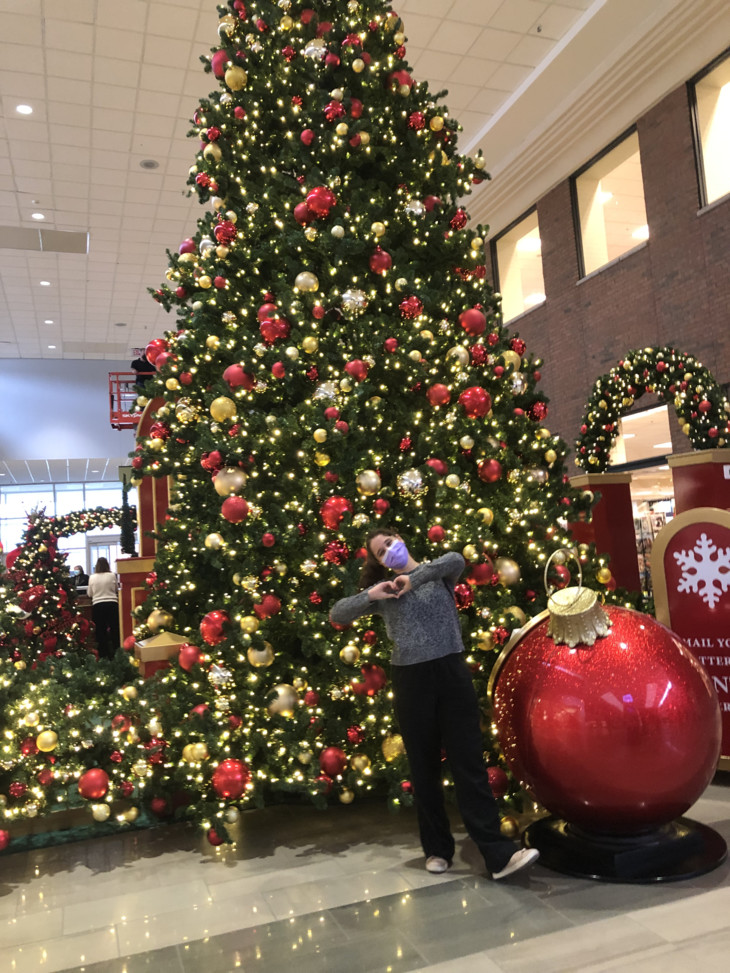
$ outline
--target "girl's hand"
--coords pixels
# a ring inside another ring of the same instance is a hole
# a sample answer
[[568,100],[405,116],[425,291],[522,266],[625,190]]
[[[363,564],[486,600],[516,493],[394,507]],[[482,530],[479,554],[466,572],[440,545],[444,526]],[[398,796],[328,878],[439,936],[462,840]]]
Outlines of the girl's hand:
[[400,597],[403,594],[411,590],[411,582],[409,574],[399,574],[394,578],[393,583],[397,591],[396,597]]
[[398,597],[398,592],[395,584],[391,581],[383,581],[371,587],[368,592],[370,601],[381,600]]

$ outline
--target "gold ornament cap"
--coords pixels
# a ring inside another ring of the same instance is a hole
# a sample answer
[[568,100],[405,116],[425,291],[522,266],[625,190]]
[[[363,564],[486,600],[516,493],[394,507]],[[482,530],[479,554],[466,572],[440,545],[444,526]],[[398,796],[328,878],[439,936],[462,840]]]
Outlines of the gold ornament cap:
[[598,602],[598,594],[591,589],[580,587],[571,587],[555,591],[548,600],[549,623],[548,634],[556,644],[564,644],[571,648],[581,645],[593,646],[598,638],[606,636],[610,632],[611,622],[608,615]]

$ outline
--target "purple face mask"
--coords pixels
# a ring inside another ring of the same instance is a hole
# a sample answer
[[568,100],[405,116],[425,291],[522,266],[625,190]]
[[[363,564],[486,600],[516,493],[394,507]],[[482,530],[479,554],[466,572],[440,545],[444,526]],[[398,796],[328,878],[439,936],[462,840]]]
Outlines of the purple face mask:
[[383,557],[383,564],[388,568],[394,570],[402,570],[408,562],[409,556],[408,550],[404,542],[399,539],[395,539],[386,551]]

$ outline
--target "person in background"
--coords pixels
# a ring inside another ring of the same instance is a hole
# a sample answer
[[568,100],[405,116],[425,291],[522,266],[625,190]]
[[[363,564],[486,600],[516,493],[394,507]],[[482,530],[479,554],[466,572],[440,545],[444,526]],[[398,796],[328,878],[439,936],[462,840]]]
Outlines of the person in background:
[[118,609],[118,587],[116,574],[112,573],[107,558],[100,557],[88,582],[88,594],[92,602],[92,618],[95,628],[99,657],[111,659],[120,645],[120,635]]
[[366,560],[360,576],[360,593],[337,601],[329,616],[335,624],[348,625],[364,615],[381,614],[392,643],[391,670],[395,713],[408,757],[426,869],[434,874],[448,871],[456,848],[446,810],[442,783],[441,750],[444,746],[454,781],[457,800],[466,829],[480,851],[494,880],[502,879],[534,863],[540,855],[536,849],[517,849],[512,841],[501,834],[498,807],[490,789],[484,758],[478,701],[466,660],[453,589],[466,564],[458,552],[449,552],[431,562],[417,563],[400,535],[386,528],[372,531],[366,541]]
[[76,565],[73,570],[74,576],[74,582],[77,587],[83,587],[88,585],[89,581],[89,576],[85,573],[83,567],[80,565]]
[[147,381],[152,377],[155,372],[155,368],[147,359],[145,352],[142,352],[138,358],[131,362],[130,368],[136,372],[136,379],[135,384],[138,388],[143,389]]

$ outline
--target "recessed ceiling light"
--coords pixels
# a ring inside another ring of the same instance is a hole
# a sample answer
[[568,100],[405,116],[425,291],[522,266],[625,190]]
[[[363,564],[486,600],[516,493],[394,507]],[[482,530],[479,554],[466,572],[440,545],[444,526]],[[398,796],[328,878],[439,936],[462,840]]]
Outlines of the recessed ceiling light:
[[45,215],[42,213],[37,212],[32,214],[31,213],[31,218],[34,220],[40,221],[45,219]]
[[41,286],[50,286],[51,284],[51,282],[50,281],[42,280],[39,282]]
[[97,474],[101,471],[97,470],[91,470],[90,472],[93,474]]
[[114,326],[122,328],[127,326],[127,323],[125,322],[116,322]]
[[52,319],[45,319],[44,322],[45,324],[49,325],[54,323],[54,320]]
[[53,350],[57,349],[56,348],[56,346],[54,345],[48,345],[48,349]]
[[140,161],[139,165],[144,169],[149,170],[153,170],[158,168],[160,164],[157,160],[151,159],[145,159]]
[[29,105],[25,104],[21,104],[16,106],[16,112],[23,115],[29,115],[33,113],[33,108]]

